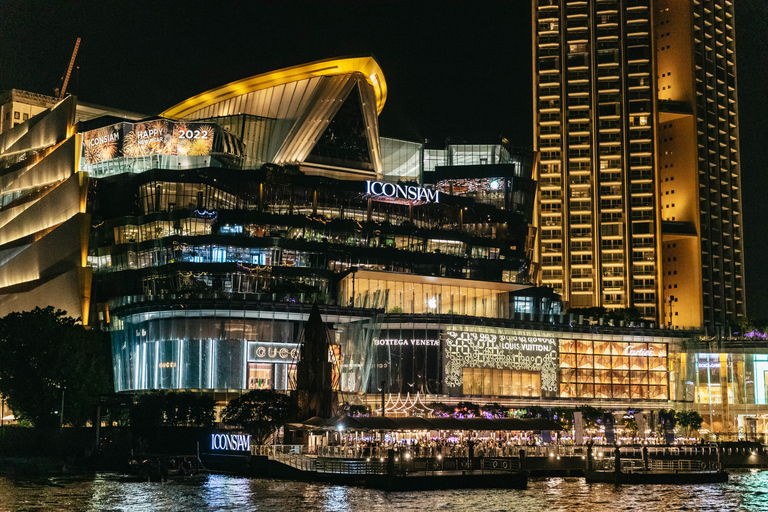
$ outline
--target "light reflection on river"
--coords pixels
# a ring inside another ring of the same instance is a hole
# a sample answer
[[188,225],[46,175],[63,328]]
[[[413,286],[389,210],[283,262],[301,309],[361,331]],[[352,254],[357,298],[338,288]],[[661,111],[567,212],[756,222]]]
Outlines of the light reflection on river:
[[101,474],[86,478],[56,478],[44,483],[17,481],[0,477],[0,510],[121,510],[129,511],[156,510],[254,510],[299,512],[322,511],[413,511],[426,512],[434,510],[467,511],[578,511],[586,509],[648,511],[768,510],[768,471],[747,471],[732,474],[729,483],[692,486],[615,486],[608,484],[586,484],[583,478],[532,479],[527,490],[455,490],[424,492],[384,492],[356,487],[333,486],[266,479],[252,479],[214,475],[164,483],[137,483],[121,482],[118,474]]

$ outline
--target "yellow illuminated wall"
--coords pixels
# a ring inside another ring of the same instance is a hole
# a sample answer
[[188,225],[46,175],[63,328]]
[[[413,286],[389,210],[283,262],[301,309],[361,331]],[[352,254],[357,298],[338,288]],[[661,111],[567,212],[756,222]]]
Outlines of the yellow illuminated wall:
[[65,310],[70,316],[82,318],[84,324],[88,324],[89,316],[92,272],[86,264],[90,217],[85,211],[89,176],[77,172],[80,141],[74,130],[75,97],[68,97],[34,119],[34,123],[24,123],[0,135],[0,155],[8,172],[0,172],[0,263],[0,317],[11,312],[49,306]]
[[389,312],[397,312],[409,314],[447,314],[466,315],[493,318],[510,318],[509,292],[519,290],[527,286],[508,283],[487,282],[459,279],[429,277],[371,271],[359,271],[343,278],[339,286],[340,304],[368,308],[382,308]]
[[659,176],[659,204],[664,234],[662,244],[662,281],[663,322],[677,326],[690,326],[722,324],[744,314],[744,294],[739,162],[733,3],[708,0],[685,2],[674,0],[655,0],[653,4],[658,118],[656,133]]

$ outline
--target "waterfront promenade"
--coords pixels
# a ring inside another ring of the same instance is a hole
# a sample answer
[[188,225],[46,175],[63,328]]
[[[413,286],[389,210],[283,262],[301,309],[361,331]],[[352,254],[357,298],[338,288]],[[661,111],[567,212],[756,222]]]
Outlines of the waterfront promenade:
[[[584,476],[587,466],[588,446],[554,445],[549,446],[507,446],[502,454],[492,453],[469,457],[463,450],[445,448],[446,454],[430,452],[430,456],[423,456],[423,451],[398,451],[391,462],[394,466],[392,473],[412,476],[446,474],[450,472],[473,472],[491,474],[495,472],[524,472],[530,477]],[[649,470],[662,471],[702,471],[739,468],[768,468],[768,446],[730,443],[721,445],[646,446],[638,445],[618,447],[623,464],[628,469],[641,466],[643,458],[643,449],[647,449]],[[378,447],[369,447],[369,451],[341,446],[318,447],[316,453],[306,454],[303,446],[272,445],[268,446],[251,446],[251,452],[256,466],[265,464],[267,459],[296,470],[288,472],[295,478],[307,478],[299,472],[313,472],[322,481],[338,480],[330,475],[386,475],[389,453]],[[614,463],[615,447],[607,445],[595,445],[592,449],[593,468],[602,468]],[[461,452],[460,456],[451,456],[450,451]],[[269,467],[274,471],[274,464]]]

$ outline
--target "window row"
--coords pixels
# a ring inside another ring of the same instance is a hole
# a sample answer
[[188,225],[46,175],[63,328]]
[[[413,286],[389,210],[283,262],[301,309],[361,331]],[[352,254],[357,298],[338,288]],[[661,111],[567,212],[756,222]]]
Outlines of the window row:
[[540,372],[521,370],[509,370],[482,368],[463,368],[463,395],[472,395],[508,396],[523,397],[541,397],[541,377]]

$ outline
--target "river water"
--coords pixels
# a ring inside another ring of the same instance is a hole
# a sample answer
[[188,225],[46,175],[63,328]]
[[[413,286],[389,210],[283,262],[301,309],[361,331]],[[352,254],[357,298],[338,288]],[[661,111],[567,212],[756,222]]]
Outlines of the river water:
[[121,481],[121,475],[103,473],[88,477],[65,477],[33,482],[0,477],[0,510],[135,511],[205,511],[209,510],[224,511],[254,510],[302,512],[319,511],[475,511],[542,511],[546,512],[594,510],[599,511],[736,511],[768,511],[768,471],[753,471],[731,473],[731,480],[726,484],[675,486],[659,485],[618,487],[610,484],[586,484],[583,478],[531,479],[527,490],[455,490],[420,492],[385,492],[355,487],[324,485],[266,479],[254,479],[216,475],[199,476],[184,480],[161,483],[130,483]]

